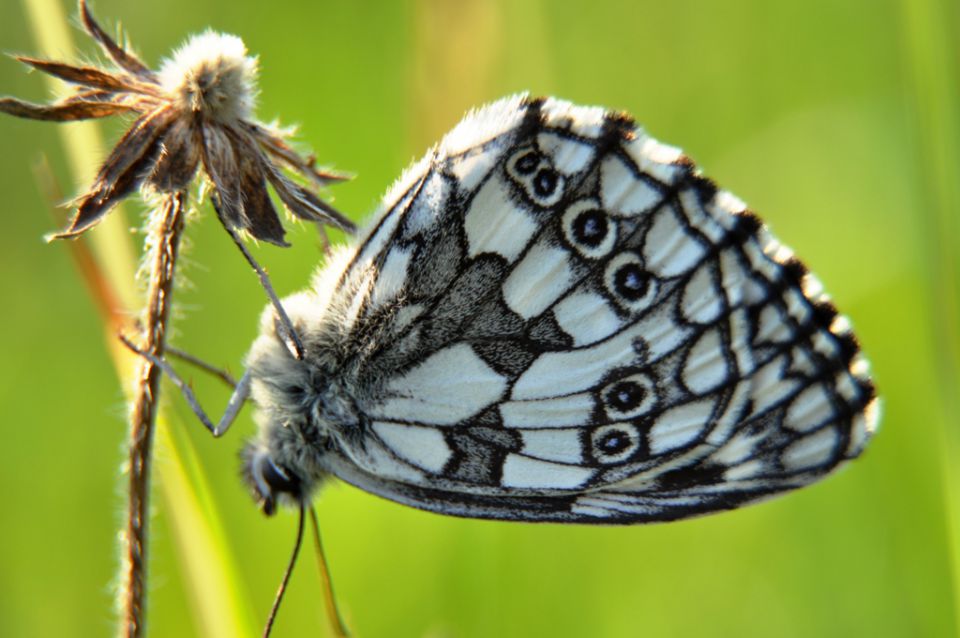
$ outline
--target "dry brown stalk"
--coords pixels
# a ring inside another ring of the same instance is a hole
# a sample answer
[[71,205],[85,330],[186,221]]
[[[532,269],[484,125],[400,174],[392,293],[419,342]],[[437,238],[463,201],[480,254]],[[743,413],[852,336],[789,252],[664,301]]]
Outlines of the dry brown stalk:
[[[122,570],[123,634],[132,638],[143,634],[145,611],[144,607],[147,557],[147,523],[149,518],[150,464],[159,385],[161,370],[144,357],[136,374],[130,429],[129,470],[129,501]],[[158,359],[164,354],[178,252],[184,225],[186,194],[181,192],[165,196],[157,210],[159,214],[152,226],[148,240],[153,253],[147,257],[150,263],[146,310],[140,348]]]
[[145,247],[146,301],[137,348],[144,355],[136,372],[130,424],[128,516],[125,529],[121,581],[121,637],[138,638],[144,631],[151,455],[157,409],[161,369],[157,364],[165,352],[179,246],[185,221],[188,192],[198,174],[211,186],[219,218],[264,283],[295,353],[302,356],[302,348],[263,271],[240,242],[239,233],[284,246],[284,230],[267,190],[270,186],[292,216],[353,231],[354,224],[310,190],[285,174],[282,168],[306,178],[314,186],[321,186],[344,178],[317,168],[312,157],[301,157],[286,141],[287,132],[260,123],[253,118],[256,64],[238,38],[209,31],[190,40],[156,72],[114,41],[94,19],[85,1],[78,1],[83,28],[97,42],[111,64],[103,66],[83,65],[19,56],[19,61],[77,87],[75,93],[50,105],[33,104],[13,97],[0,97],[0,112],[28,119],[65,122],[131,113],[136,119],[108,155],[90,188],[76,199],[76,211],[67,228],[50,238],[75,238],[93,227],[121,200],[140,190],[151,205]]

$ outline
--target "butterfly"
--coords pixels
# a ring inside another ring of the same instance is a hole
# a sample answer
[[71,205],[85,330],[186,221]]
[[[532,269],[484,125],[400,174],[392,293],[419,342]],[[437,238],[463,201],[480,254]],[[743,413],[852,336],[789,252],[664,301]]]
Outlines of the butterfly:
[[288,347],[271,306],[265,311],[240,390],[256,403],[259,434],[244,450],[244,476],[266,514],[281,500],[301,505],[331,476],[399,503],[447,515],[519,521],[620,524],[668,521],[736,507],[814,482],[860,454],[877,428],[879,400],[848,320],[839,314],[819,282],[740,200],[715,186],[684,154],[649,137],[628,115],[518,94],[473,111],[395,183],[365,231],[317,272],[313,286],[282,301],[306,349],[301,360]]

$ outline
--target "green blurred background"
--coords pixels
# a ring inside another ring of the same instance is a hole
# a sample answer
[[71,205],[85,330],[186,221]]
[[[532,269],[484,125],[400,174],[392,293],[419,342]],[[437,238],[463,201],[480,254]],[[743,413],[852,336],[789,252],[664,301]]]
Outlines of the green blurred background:
[[[306,0],[271,4],[249,0],[166,0],[158,4],[99,0],[92,7],[111,33],[118,19],[146,61],[154,65],[188,34],[210,27],[240,35],[262,63],[259,117],[301,124],[300,137],[325,161],[358,177],[333,191],[339,208],[362,220],[401,170],[472,107],[520,89],[629,111],[658,138],[684,148],[714,179],[749,202],[820,276],[857,328],[884,400],[883,426],[864,458],[823,483],[760,506],[686,522],[627,528],[512,524],[454,519],[403,508],[340,484],[328,487],[317,502],[341,606],[357,636],[946,636],[956,634],[959,467],[957,374],[958,216],[958,7],[952,0],[652,1],[333,2]],[[112,634],[117,532],[122,517],[125,404],[95,308],[63,244],[44,245],[40,238],[56,226],[30,167],[44,153],[67,192],[77,192],[55,125],[0,118],[0,182],[5,203],[0,248],[0,403],[4,449],[0,470],[0,636],[100,636]],[[246,635],[258,634],[294,538],[295,518],[290,512],[263,519],[238,480],[237,450],[254,428],[248,411],[225,438],[214,442],[169,390],[173,439],[197,447],[185,461],[206,517],[224,530],[216,552],[195,551],[188,527],[176,527],[178,501],[155,493],[148,621],[153,636],[211,635],[233,622]],[[189,229],[183,283],[177,292],[176,344],[236,372],[254,335],[265,296],[206,206]],[[313,560],[307,553],[295,574],[275,635],[322,635],[327,630]],[[291,249],[257,248],[282,295],[305,285],[320,256],[314,230],[296,226]],[[0,49],[13,52],[37,52],[23,1],[0,2]],[[42,101],[48,94],[38,74],[28,74],[13,60],[0,60],[0,92]],[[203,617],[204,605],[223,593],[186,577],[188,563],[205,573],[207,560],[235,583],[220,617]],[[194,374],[198,392],[211,412],[218,412],[228,394],[214,382]],[[157,451],[161,486],[179,457],[163,444]],[[87,57],[95,50],[74,28],[72,34]],[[140,209],[126,206],[136,227]],[[115,140],[119,122],[104,127]]]

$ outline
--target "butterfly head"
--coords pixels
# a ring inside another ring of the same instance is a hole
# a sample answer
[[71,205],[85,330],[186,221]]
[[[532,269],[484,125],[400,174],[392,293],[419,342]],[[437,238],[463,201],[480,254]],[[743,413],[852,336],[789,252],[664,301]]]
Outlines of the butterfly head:
[[268,305],[261,318],[260,334],[254,343],[246,359],[247,372],[250,376],[250,397],[257,406],[256,420],[259,424],[259,436],[247,444],[242,452],[242,476],[263,513],[269,516],[275,512],[279,503],[296,506],[305,504],[325,474],[323,462],[329,437],[329,428],[323,407],[329,399],[323,362],[319,355],[321,350],[311,337],[310,320],[315,304],[309,295],[299,294],[283,299],[283,305],[294,327],[306,345],[305,355],[301,360],[288,346],[273,307]]
[[251,489],[254,498],[265,515],[270,516],[275,513],[278,501],[289,501],[293,503],[301,503],[306,497],[304,483],[295,472],[275,462],[267,449],[261,447],[254,442],[245,447],[243,454],[243,478]]

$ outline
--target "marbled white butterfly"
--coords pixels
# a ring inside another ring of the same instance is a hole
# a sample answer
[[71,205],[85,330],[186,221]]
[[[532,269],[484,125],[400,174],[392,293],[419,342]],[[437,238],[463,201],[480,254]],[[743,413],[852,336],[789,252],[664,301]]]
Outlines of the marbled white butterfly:
[[368,229],[318,273],[313,287],[282,302],[305,346],[304,360],[297,360],[279,335],[273,308],[266,309],[239,393],[250,392],[258,407],[259,437],[245,449],[245,475],[265,511],[271,513],[279,497],[302,504],[328,475],[403,504],[450,515],[528,521],[631,523],[672,520],[742,505],[817,480],[861,452],[877,426],[878,404],[868,370],[848,321],[837,312],[817,280],[740,201],[705,178],[682,152],[653,140],[626,115],[560,101],[513,96],[471,113],[392,187]]

